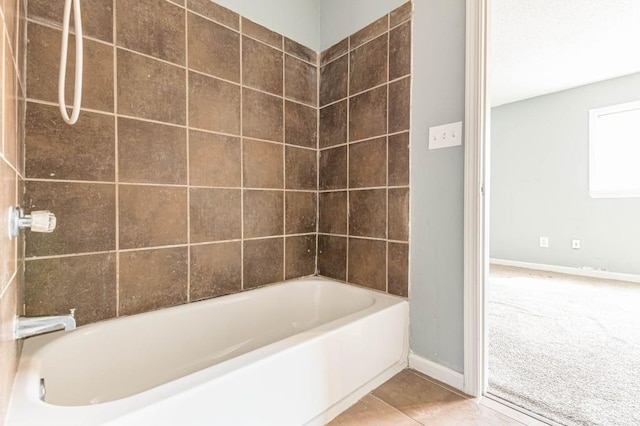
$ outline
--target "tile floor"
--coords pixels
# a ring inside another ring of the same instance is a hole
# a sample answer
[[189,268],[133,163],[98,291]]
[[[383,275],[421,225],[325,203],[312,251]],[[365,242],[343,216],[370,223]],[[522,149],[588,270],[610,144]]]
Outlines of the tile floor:
[[468,426],[472,425],[483,426],[509,426],[522,424],[491,409],[478,404],[475,400],[461,394],[421,374],[411,370],[404,370],[366,396],[331,422],[328,426],[348,426],[355,425],[378,426],[459,425]]

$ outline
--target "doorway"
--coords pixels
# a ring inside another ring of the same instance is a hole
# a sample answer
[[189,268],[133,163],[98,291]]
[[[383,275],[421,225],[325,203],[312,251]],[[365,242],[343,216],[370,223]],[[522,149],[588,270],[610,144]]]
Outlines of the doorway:
[[[474,395],[497,399],[519,409],[533,409],[544,413],[538,418],[550,424],[555,417],[564,424],[623,424],[623,420],[593,421],[594,417],[579,418],[573,423],[551,409],[546,412],[534,404],[528,404],[527,398],[535,396],[531,389],[526,389],[518,395],[514,395],[514,387],[508,389],[504,385],[523,379],[510,377],[503,371],[509,371],[509,365],[527,358],[514,351],[502,351],[512,356],[511,362],[507,356],[497,364],[491,362],[492,338],[497,347],[511,348],[525,346],[523,334],[536,344],[542,343],[538,353],[531,352],[532,357],[526,365],[531,367],[531,376],[544,376],[550,362],[549,355],[559,355],[559,346],[588,355],[590,350],[594,351],[583,360],[576,356],[570,357],[569,367],[579,367],[572,373],[571,368],[559,369],[566,375],[555,381],[564,383],[565,398],[560,394],[553,394],[547,385],[543,384],[540,394],[550,397],[552,401],[563,400],[575,408],[573,415],[598,410],[597,404],[589,404],[586,397],[568,381],[581,368],[588,373],[590,361],[600,360],[600,367],[604,363],[613,364],[626,357],[619,354],[626,349],[612,349],[616,346],[598,341],[595,345],[603,345],[607,348],[588,347],[580,352],[580,345],[559,338],[559,333],[546,330],[544,335],[557,338],[547,342],[534,333],[537,326],[542,326],[543,321],[526,323],[530,318],[507,315],[522,314],[523,308],[541,314],[545,305],[553,305],[549,294],[531,294],[531,290],[542,290],[547,285],[552,292],[561,289],[567,292],[572,289],[576,292],[573,297],[578,299],[586,297],[602,301],[601,305],[606,305],[605,296],[584,296],[586,290],[593,289],[600,291],[607,285],[615,289],[616,283],[586,282],[587,278],[581,278],[574,282],[564,282],[565,275],[557,272],[523,268],[527,266],[553,263],[548,261],[523,262],[513,265],[490,265],[490,258],[495,257],[492,251],[492,235],[495,225],[491,220],[492,177],[491,171],[494,147],[490,141],[491,137],[492,109],[488,68],[491,33],[490,1],[468,2],[467,13],[467,69],[467,100],[465,218],[465,390]],[[611,404],[615,399],[615,393],[624,387],[625,378],[632,377],[633,363],[621,362],[627,368],[618,379],[600,371],[605,380],[597,386],[596,397],[598,403]],[[501,335],[492,335],[491,321],[497,317],[491,315],[491,303],[498,304],[505,309],[496,316],[503,316],[504,324],[511,325],[519,320],[525,322],[520,332],[514,332],[513,327],[507,327],[501,331]],[[546,237],[548,246],[550,239],[552,250],[562,238],[550,237],[538,231],[535,238],[523,234],[518,236],[523,240],[529,239],[527,244],[534,245],[536,249],[544,249],[542,238]],[[596,307],[578,303],[576,307],[585,308],[584,317],[601,328],[614,327],[607,320],[593,315]],[[570,332],[572,327],[586,332],[585,336],[593,337],[596,333],[583,323],[563,326]],[[518,191],[510,202],[523,204],[517,197],[525,192],[521,186],[511,190],[511,194]],[[529,302],[537,297],[542,301],[539,307],[522,305],[522,301]],[[568,238],[569,254],[576,254],[581,249],[572,247],[574,238]],[[492,369],[494,373],[502,371],[503,381],[491,379]],[[571,311],[562,303],[550,312]],[[496,279],[495,290],[492,295],[489,276]],[[613,312],[622,312],[619,302],[613,302]],[[533,14],[531,2],[509,2],[513,3],[527,3],[529,15]],[[569,266],[578,270],[580,265],[589,266],[588,262],[581,263]],[[631,321],[626,321],[633,335],[635,324]],[[515,289],[508,287],[515,282],[521,282],[520,287]],[[513,254],[519,250],[512,248],[502,252]],[[607,333],[619,341],[621,337],[615,333]],[[592,377],[587,374],[585,383],[593,382]],[[567,301],[567,294],[561,295],[560,301]],[[553,12],[553,5],[547,7],[546,13]],[[626,416],[626,421],[634,423],[633,417]],[[581,254],[588,252],[583,244]],[[590,369],[598,370],[597,363]],[[533,161],[530,155],[525,155],[529,161]],[[547,255],[551,250],[537,254]],[[522,367],[515,372],[521,372],[526,368]],[[631,300],[628,295],[620,298]],[[511,302],[511,309],[504,308]],[[631,348],[637,344],[630,341]],[[526,227],[531,228],[531,224],[527,222]],[[514,259],[493,259],[501,261]],[[521,331],[527,330],[532,333],[528,334]],[[576,334],[568,332],[567,337]],[[626,287],[622,284],[623,295]],[[584,6],[585,2],[576,2]],[[613,351],[607,356],[607,350]],[[615,300],[616,295],[609,298]],[[577,398],[572,402],[571,397]]]

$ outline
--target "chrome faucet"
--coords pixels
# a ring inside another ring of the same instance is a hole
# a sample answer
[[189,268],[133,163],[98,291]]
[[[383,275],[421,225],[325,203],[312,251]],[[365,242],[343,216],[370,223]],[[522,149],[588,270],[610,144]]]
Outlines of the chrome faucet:
[[24,317],[20,316],[16,320],[14,335],[16,339],[25,338],[54,331],[61,330],[70,331],[76,329],[75,314],[75,309],[71,309],[69,315],[31,317]]

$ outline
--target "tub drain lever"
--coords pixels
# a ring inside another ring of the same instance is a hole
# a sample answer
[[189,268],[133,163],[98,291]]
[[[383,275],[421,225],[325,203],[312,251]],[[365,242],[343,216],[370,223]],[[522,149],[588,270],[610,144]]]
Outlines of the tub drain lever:
[[25,215],[23,209],[19,207],[11,207],[9,214],[9,234],[12,239],[19,235],[19,231],[28,228],[33,232],[50,233],[54,231],[56,227],[56,218],[54,214],[46,210],[38,211],[34,211],[29,215]]

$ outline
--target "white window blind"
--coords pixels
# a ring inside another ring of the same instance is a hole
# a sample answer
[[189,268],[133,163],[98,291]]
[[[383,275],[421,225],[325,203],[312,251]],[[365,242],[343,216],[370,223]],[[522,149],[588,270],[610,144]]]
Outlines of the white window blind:
[[589,151],[590,160],[589,169],[589,196],[596,198],[640,197],[640,101],[590,110]]

